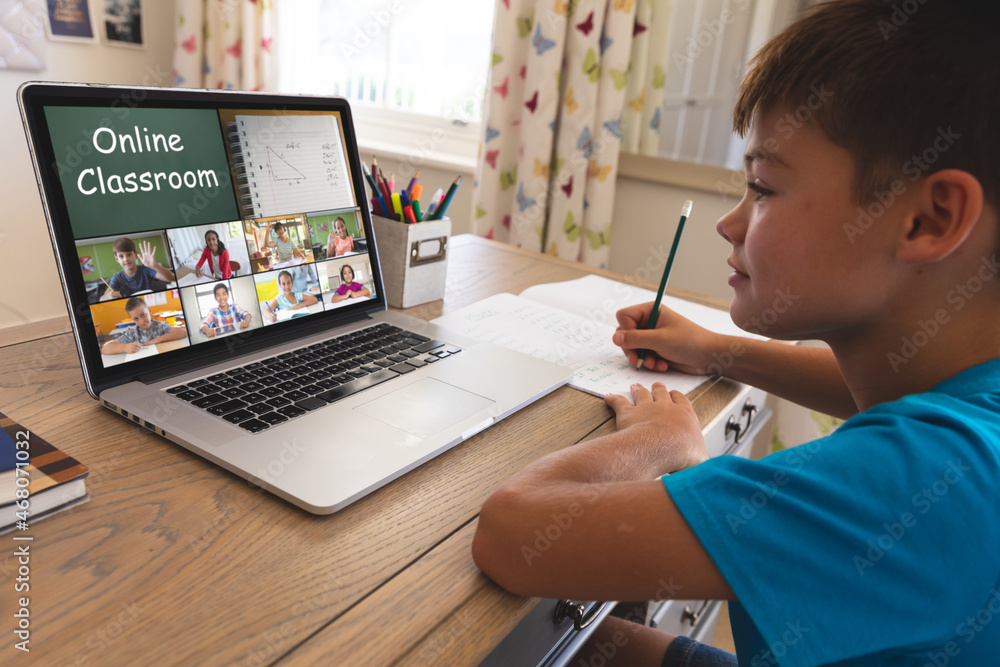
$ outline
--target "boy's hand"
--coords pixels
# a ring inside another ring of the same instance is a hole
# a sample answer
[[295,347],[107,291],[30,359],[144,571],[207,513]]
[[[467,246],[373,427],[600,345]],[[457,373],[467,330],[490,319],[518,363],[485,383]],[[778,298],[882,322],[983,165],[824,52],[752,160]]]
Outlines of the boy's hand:
[[210,338],[214,338],[217,334],[216,330],[213,328],[209,328],[204,331],[205,335]]
[[102,301],[116,299],[121,298],[121,294],[117,291],[110,287],[104,292],[101,298]]
[[616,412],[616,426],[619,431],[631,430],[641,442],[648,442],[650,446],[663,449],[665,469],[671,472],[693,466],[709,458],[705,446],[700,424],[692,405],[683,393],[676,391],[668,391],[662,383],[654,382],[650,391],[638,383],[631,387],[634,405],[625,397],[617,394],[608,394],[604,400]]
[[242,320],[240,325],[240,329],[243,330],[247,329],[250,325],[252,316],[250,316]]
[[142,347],[140,343],[133,341],[134,342],[125,343],[124,345],[126,353],[136,353],[140,351]]
[[701,327],[664,306],[660,310],[655,329],[651,330],[646,329],[653,304],[649,302],[620,310],[616,315],[619,325],[612,341],[623,349],[632,367],[638,362],[638,350],[647,349],[643,368],[662,372],[671,369],[691,374],[700,375],[710,374],[709,368],[713,365],[713,351],[721,346],[722,336]]
[[139,244],[140,256],[143,265],[150,267],[156,266],[155,253],[155,247],[148,241],[144,241]]

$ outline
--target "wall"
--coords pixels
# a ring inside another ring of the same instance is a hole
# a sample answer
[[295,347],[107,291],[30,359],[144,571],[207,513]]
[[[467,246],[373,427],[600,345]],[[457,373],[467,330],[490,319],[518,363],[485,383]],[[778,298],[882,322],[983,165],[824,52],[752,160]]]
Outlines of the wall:
[[732,248],[715,230],[717,220],[739,202],[738,198],[701,190],[664,185],[620,176],[618,180],[612,230],[609,269],[658,283],[667,259],[684,201],[690,198],[694,204],[692,214],[686,224],[670,279],[670,286],[684,289],[728,300],[732,298],[732,290],[727,281],[731,270],[726,263]]
[[[4,205],[4,218],[0,226],[0,282],[5,288],[0,296],[0,328],[65,316],[66,309],[16,100],[16,91],[22,82],[32,80],[73,81],[128,84],[171,85],[175,5],[173,0],[156,0],[143,3],[145,48],[141,50],[109,46],[102,43],[86,44],[47,41],[47,68],[41,72],[0,71],[0,138],[0,191]],[[92,3],[92,10],[100,4]]]

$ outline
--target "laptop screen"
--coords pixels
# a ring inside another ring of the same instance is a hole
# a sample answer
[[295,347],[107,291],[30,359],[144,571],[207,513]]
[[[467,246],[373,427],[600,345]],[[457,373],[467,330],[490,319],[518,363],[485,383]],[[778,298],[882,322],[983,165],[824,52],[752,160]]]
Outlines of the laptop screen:
[[189,358],[238,352],[242,347],[384,307],[350,110],[343,100],[204,91],[37,85],[22,90],[23,104],[53,236],[83,355],[95,380],[125,379]]

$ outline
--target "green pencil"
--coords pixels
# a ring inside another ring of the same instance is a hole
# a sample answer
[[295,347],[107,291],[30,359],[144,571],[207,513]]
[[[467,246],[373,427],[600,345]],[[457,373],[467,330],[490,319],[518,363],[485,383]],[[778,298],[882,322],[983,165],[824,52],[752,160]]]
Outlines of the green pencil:
[[[647,330],[654,329],[658,319],[661,303],[669,278],[686,221],[692,210],[693,204],[692,200],[686,200],[682,208],[680,220],[673,241],[650,316],[646,326]],[[642,368],[647,351],[643,349],[638,351],[637,369]]]

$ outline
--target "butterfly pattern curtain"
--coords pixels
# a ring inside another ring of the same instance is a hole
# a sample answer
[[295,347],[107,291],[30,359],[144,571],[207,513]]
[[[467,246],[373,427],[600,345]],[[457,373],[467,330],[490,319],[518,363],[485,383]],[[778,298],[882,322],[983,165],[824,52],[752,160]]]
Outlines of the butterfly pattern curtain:
[[[496,13],[486,131],[481,147],[476,186],[476,231],[488,237],[597,266],[607,266],[618,156],[623,137],[633,135],[655,149],[658,139],[658,114],[645,112],[645,105],[657,106],[656,85],[661,99],[667,52],[664,45],[670,0],[499,0]],[[637,37],[650,31],[658,14],[662,36]]]
[[275,90],[277,70],[274,54],[275,11],[271,0],[176,0],[176,36],[174,56],[174,86],[246,90]]

